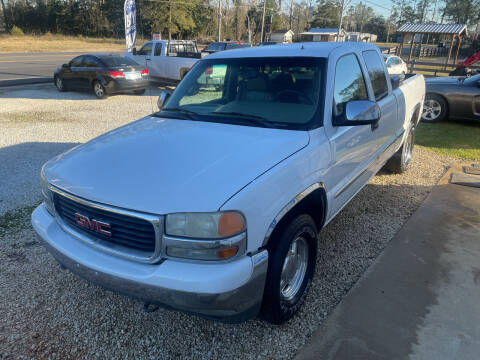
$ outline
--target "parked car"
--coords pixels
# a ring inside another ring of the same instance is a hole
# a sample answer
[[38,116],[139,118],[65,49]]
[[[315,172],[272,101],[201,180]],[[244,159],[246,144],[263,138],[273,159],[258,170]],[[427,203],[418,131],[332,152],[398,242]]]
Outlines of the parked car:
[[278,42],[270,41],[265,41],[261,43],[260,42],[259,46],[267,46],[280,44]]
[[400,75],[405,76],[408,72],[407,64],[398,56],[392,55],[383,55],[387,66],[388,73],[391,75]]
[[436,122],[444,120],[448,118],[453,119],[471,120],[480,121],[480,75],[476,75],[469,77],[435,77],[426,79],[426,95],[422,115],[422,121],[427,122]]
[[222,42],[215,42],[210,44],[202,50],[202,53],[210,54],[215,53],[220,51],[236,49],[238,48],[251,47],[251,43],[246,43],[239,41],[226,41]]
[[132,91],[137,94],[143,94],[149,85],[148,76],[148,70],[128,58],[118,55],[94,55],[86,54],[74,58],[68,63],[63,65],[55,71],[53,77],[55,85],[59,91],[74,90],[93,90],[94,94],[100,99],[105,97],[110,94]]
[[[405,172],[411,161],[414,133],[421,114],[425,87],[422,75],[408,75],[402,83],[391,81],[379,50],[375,45],[363,43],[324,43],[287,44],[280,47],[260,47],[222,52],[203,58],[184,78],[171,96],[162,92],[158,102],[161,111],[103,135],[47,162],[40,171],[44,201],[33,213],[32,222],[44,245],[63,266],[97,284],[143,300],[215,319],[241,321],[261,313],[265,319],[278,324],[285,322],[300,309],[312,282],[316,260],[318,231],[332,220],[384,165],[393,171]],[[216,75],[225,77],[220,85],[205,82],[205,74],[217,68]]]
[[147,68],[152,79],[159,81],[176,83],[181,80],[190,69],[201,57],[201,53],[199,53],[196,42],[191,40],[153,40],[144,44],[138,51],[128,52],[124,53],[124,55],[131,58],[141,65]]

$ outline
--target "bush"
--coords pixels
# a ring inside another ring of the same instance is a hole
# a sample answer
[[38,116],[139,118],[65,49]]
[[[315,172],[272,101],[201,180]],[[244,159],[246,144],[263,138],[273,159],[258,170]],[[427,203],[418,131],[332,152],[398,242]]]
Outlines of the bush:
[[14,25],[10,31],[11,36],[12,35],[19,36],[23,36],[24,34],[24,32],[18,27]]

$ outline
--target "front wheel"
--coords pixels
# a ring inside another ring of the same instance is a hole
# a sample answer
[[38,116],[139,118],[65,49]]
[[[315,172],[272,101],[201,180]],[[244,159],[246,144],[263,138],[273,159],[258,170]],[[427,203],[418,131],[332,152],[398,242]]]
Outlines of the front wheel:
[[302,214],[293,219],[276,239],[270,239],[274,243],[268,246],[269,255],[270,259],[268,269],[261,314],[267,321],[276,324],[282,324],[291,318],[302,306],[311,285],[315,267],[317,248],[317,231],[315,223],[310,215]]
[[446,101],[442,97],[435,94],[427,94],[425,99],[421,118],[423,122],[431,122],[429,123],[438,122],[444,120],[447,114],[447,105]]
[[55,85],[58,90],[58,91],[63,92],[66,90],[64,81],[58,76],[56,76],[55,79]]
[[385,166],[389,170],[395,173],[401,173],[406,172],[410,164],[412,158],[415,136],[415,127],[412,122],[406,138],[402,146],[388,161]]
[[96,81],[93,82],[93,90],[97,98],[102,99],[104,99],[107,95],[106,91],[104,87],[100,82],[96,80]]

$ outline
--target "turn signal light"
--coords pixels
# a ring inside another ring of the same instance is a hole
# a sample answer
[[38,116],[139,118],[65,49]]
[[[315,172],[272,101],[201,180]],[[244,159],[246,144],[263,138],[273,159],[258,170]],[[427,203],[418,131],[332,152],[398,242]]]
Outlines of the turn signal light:
[[120,71],[109,71],[108,74],[110,76],[113,78],[122,78],[124,77],[124,73]]
[[142,76],[147,76],[149,73],[148,69],[146,68],[142,70],[141,73]]
[[238,246],[232,246],[230,247],[221,249],[217,251],[217,255],[218,259],[227,259],[232,257],[235,256],[238,250]]
[[242,216],[235,212],[223,212],[219,218],[218,223],[218,235],[221,237],[226,237],[234,235],[239,233],[243,231],[245,226],[244,220]]

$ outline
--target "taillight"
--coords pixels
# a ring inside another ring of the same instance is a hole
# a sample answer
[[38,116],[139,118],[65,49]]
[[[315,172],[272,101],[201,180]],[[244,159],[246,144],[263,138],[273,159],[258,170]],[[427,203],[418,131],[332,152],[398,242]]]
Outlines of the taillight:
[[108,74],[110,77],[115,78],[122,78],[124,77],[124,73],[120,71],[109,71]]
[[205,74],[210,75],[213,73],[213,69],[212,67],[208,67],[207,69],[206,67]]
[[146,68],[142,70],[141,73],[142,76],[147,76],[149,74],[149,70]]

